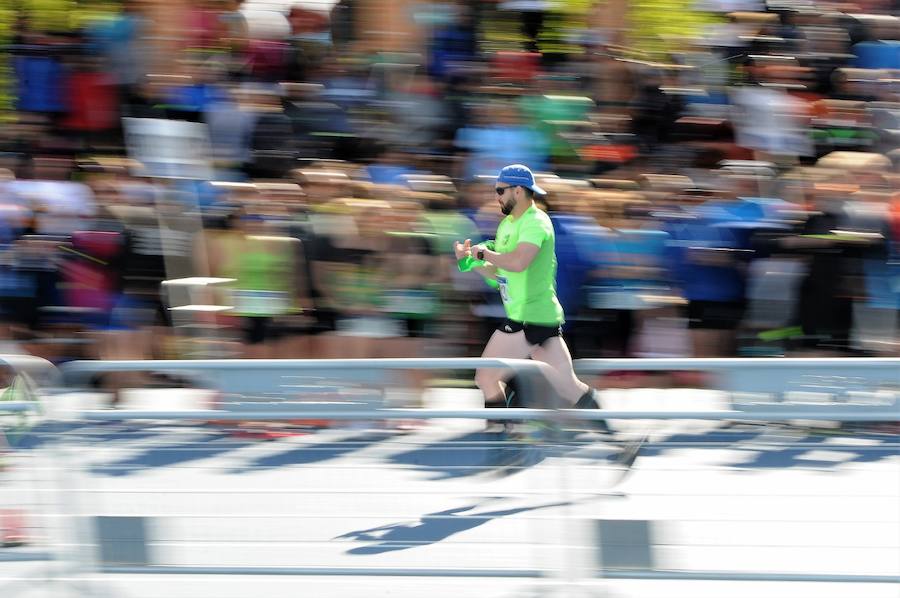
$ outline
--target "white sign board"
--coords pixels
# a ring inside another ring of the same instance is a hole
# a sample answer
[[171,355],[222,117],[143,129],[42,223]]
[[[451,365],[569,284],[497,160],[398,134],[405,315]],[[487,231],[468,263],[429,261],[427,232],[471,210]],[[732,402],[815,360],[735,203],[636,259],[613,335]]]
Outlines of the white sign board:
[[211,180],[213,173],[210,159],[211,153],[206,124],[162,119],[136,118],[123,118],[124,129],[129,156],[142,164],[141,175],[154,177]]

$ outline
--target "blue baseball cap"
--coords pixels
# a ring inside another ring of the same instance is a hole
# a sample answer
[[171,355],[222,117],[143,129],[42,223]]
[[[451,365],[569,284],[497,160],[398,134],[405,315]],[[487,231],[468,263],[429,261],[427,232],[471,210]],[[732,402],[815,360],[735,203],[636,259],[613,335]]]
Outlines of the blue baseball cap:
[[528,167],[520,164],[507,165],[502,169],[497,177],[497,182],[506,183],[511,186],[519,186],[527,188],[539,195],[545,195],[547,192],[536,184],[533,173]]

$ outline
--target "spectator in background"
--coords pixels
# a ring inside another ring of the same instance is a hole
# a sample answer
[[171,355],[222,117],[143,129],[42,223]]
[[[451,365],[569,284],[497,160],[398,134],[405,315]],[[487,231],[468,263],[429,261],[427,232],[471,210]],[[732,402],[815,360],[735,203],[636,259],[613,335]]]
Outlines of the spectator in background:
[[82,146],[84,150],[103,151],[115,146],[115,137],[120,128],[119,118],[120,114],[118,98],[114,80],[109,73],[103,72],[99,59],[85,50],[72,52],[69,58],[70,71],[66,82],[68,113],[61,124],[66,130],[82,137]]
[[319,68],[327,59],[332,47],[328,15],[299,6],[292,6],[288,14],[288,19],[291,29],[291,33],[288,39],[289,48],[285,75],[287,81],[302,82],[312,80]]
[[[66,268],[66,274],[82,297],[72,296],[69,301],[90,307],[92,316],[88,319],[89,333],[93,340],[92,357],[99,359],[147,359],[159,355],[166,337],[162,327],[168,324],[160,294],[160,284],[165,278],[164,252],[156,214],[153,208],[146,206],[128,206],[120,197],[118,184],[107,182],[96,185],[102,202],[94,230],[77,231],[73,236],[74,252]],[[122,388],[144,386],[146,376],[129,373],[111,373],[99,377],[94,383],[113,394],[112,405],[119,403]]]
[[447,103],[440,93],[441,89],[430,82],[428,78],[421,73],[412,73],[408,75],[401,75],[393,80],[382,96],[390,108],[386,129],[379,139],[396,147],[406,148],[420,154],[430,154],[437,151],[441,132],[446,130],[449,113]]
[[814,148],[807,131],[809,107],[803,99],[789,92],[795,85],[789,80],[792,72],[763,64],[754,69],[759,84],[735,88],[729,93],[737,144],[755,151],[759,159],[788,164],[802,158],[808,158],[814,155]]
[[603,231],[592,217],[583,213],[588,184],[581,181],[561,181],[550,179],[543,183],[547,192],[544,202],[556,235],[556,253],[558,261],[556,280],[556,293],[564,308],[566,324],[563,329],[567,335],[573,355],[577,355],[577,347],[582,346],[581,339],[591,335],[592,324],[579,319],[587,300],[584,290],[590,271],[593,267],[589,249],[593,242]]
[[184,44],[188,49],[207,49],[218,48],[228,34],[225,21],[221,18],[226,4],[221,0],[199,0],[188,7],[186,34]]
[[801,336],[794,341],[794,352],[803,355],[829,355],[846,353],[850,348],[851,330],[853,326],[853,299],[861,293],[861,275],[860,264],[856,258],[861,247],[859,238],[843,236],[838,231],[847,230],[846,199],[857,187],[850,185],[822,184],[816,186],[813,198],[815,210],[798,229],[797,234],[783,239],[781,243],[783,249],[806,258],[808,266],[800,286],[792,323],[800,329]]
[[[437,317],[441,310],[441,284],[447,276],[439,267],[439,257],[430,241],[432,231],[423,215],[423,206],[409,193],[403,193],[405,199],[391,201],[391,208],[381,222],[387,233],[386,252],[382,255],[384,276],[380,290],[383,313],[398,324],[399,329],[397,337],[384,339],[379,342],[378,357],[406,358],[412,356],[434,356],[440,353],[433,340],[438,332],[435,328]],[[405,374],[409,396],[403,400],[408,405],[421,406],[421,400],[431,373],[420,370],[410,370]],[[401,189],[384,188],[385,194],[396,195]]]
[[330,208],[344,216],[343,227],[329,238],[330,248],[320,259],[319,267],[328,307],[335,312],[335,330],[321,339],[330,347],[326,354],[362,358],[378,357],[383,349],[383,340],[402,337],[402,322],[388,316],[383,312],[384,300],[381,290],[387,287],[392,276],[388,260],[391,244],[384,227],[385,213],[391,206],[385,200],[346,198],[330,202]]
[[892,355],[897,353],[897,317],[900,312],[900,289],[897,285],[900,275],[900,264],[897,260],[897,208],[896,193],[892,194],[888,186],[883,183],[874,189],[870,187],[854,195],[848,203],[847,210],[849,229],[846,233],[857,234],[860,238],[859,256],[863,287],[855,297],[854,316],[853,347],[865,354]]
[[102,58],[105,65],[104,72],[108,73],[119,90],[120,101],[130,104],[137,93],[137,88],[151,69],[148,60],[153,57],[146,40],[149,35],[147,18],[143,15],[140,0],[125,0],[122,5],[122,11],[109,19],[96,21],[88,28],[88,39]]
[[64,38],[51,36],[46,32],[33,29],[29,20],[21,19],[21,26],[16,37],[16,53],[12,61],[16,83],[17,111],[44,116],[53,122],[61,117],[67,109],[65,89],[66,69],[63,59],[66,52],[62,43]]
[[630,357],[649,353],[663,356],[676,349],[659,336],[649,342],[642,334],[654,318],[669,314],[667,308],[671,308],[671,291],[664,264],[668,235],[642,215],[640,205],[623,206],[623,219],[617,223],[617,227],[603,230],[593,237],[589,250],[591,269],[585,282],[589,318],[594,321],[589,325],[593,333],[589,347],[597,346],[604,357]]
[[283,111],[280,95],[280,89],[251,85],[242,90],[242,108],[254,116],[255,120],[250,137],[250,160],[246,167],[248,174],[255,178],[281,178],[294,167],[297,156],[294,132],[291,120]]
[[446,81],[458,75],[461,67],[477,58],[478,48],[476,36],[476,26],[473,13],[475,9],[468,3],[458,3],[453,7],[457,9],[451,16],[448,22],[443,23],[433,29],[429,45],[428,68],[428,74],[435,79]]
[[[275,341],[274,352],[275,357],[306,358],[315,356],[313,344],[315,320],[314,307],[311,294],[312,281],[309,259],[310,254],[308,225],[309,209],[304,191],[296,183],[276,182],[256,182],[259,195],[257,209],[261,211],[268,230],[265,241],[271,245],[271,250],[281,253],[279,261],[273,263],[272,274],[280,279],[269,282],[271,290],[287,292],[283,310],[272,315],[271,327],[277,330],[279,338]],[[289,271],[284,270],[283,265],[288,265]]]
[[542,76],[536,78],[533,92],[523,96],[517,104],[524,122],[530,123],[532,128],[540,135],[542,146],[546,148],[554,169],[562,173],[576,171],[579,160],[575,146],[565,134],[573,123],[583,123],[589,120],[590,113],[594,106],[593,102],[590,98],[578,94],[573,87],[573,79],[567,76],[559,77]]
[[228,248],[228,265],[225,270],[236,280],[231,295],[234,307],[233,314],[241,318],[239,327],[242,332],[246,358],[274,358],[279,356],[281,348],[277,343],[286,329],[278,319],[295,313],[299,310],[297,274],[300,269],[297,264],[298,250],[293,246],[300,242],[285,236],[276,235],[270,220],[256,208],[250,205],[248,209],[239,210],[233,217],[233,231]]
[[204,115],[209,137],[212,160],[218,180],[239,180],[244,174],[244,168],[253,161],[251,141],[254,129],[257,123],[257,113],[248,106],[249,100],[242,89],[233,89],[227,91],[216,101],[210,103]]
[[457,134],[455,144],[458,151],[464,155],[463,177],[468,180],[487,173],[498,171],[504,164],[515,163],[530,163],[537,172],[546,169],[548,158],[548,149],[544,140],[532,127],[524,123],[517,107],[505,101],[495,101],[479,109],[476,115],[476,124],[459,130]]
[[345,111],[335,103],[327,101],[322,95],[325,87],[320,84],[304,83],[285,83],[283,100],[285,114],[291,121],[294,138],[300,156],[315,156],[321,158],[333,158],[348,152],[339,148],[353,143],[352,128]]
[[695,205],[685,205],[681,212],[668,220],[665,230],[670,236],[668,266],[674,282],[687,300],[687,313],[694,357],[732,356],[736,354],[737,331],[743,318],[746,307],[746,286],[747,266],[752,257],[751,232],[741,224],[761,219],[763,214],[759,206],[736,196],[732,188],[723,191],[720,197]]
[[634,95],[631,99],[632,131],[638,139],[643,153],[650,154],[662,144],[672,141],[672,133],[675,121],[681,116],[683,108],[680,99],[676,96],[665,92],[662,88],[664,84],[662,76],[651,67],[638,74],[638,82]]
[[356,39],[357,31],[357,0],[338,0],[334,5],[330,13],[331,35],[333,42],[340,47],[346,47]]
[[314,321],[309,324],[310,350],[314,356],[337,358],[341,356],[340,347],[335,346],[334,336],[338,313],[331,274],[334,246],[342,234],[353,234],[355,225],[352,216],[337,207],[336,199],[352,195],[349,179],[344,173],[332,170],[311,169],[291,171],[291,176],[302,188],[306,196],[305,213],[299,216],[293,228],[293,235],[301,240],[306,258],[304,276],[309,282],[309,295],[313,310]]
[[226,90],[222,84],[224,65],[218,57],[208,57],[201,53],[185,53],[182,63],[184,76],[172,82],[176,83],[166,90],[166,106],[170,119],[204,123],[206,114],[212,106],[227,99]]

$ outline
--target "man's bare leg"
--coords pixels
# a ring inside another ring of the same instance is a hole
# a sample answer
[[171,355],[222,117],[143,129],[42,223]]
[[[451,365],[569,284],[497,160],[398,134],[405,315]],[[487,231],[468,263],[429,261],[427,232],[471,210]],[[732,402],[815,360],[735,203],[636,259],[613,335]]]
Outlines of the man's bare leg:
[[[494,358],[523,359],[528,358],[532,348],[526,340],[524,330],[513,333],[506,333],[498,330],[494,332],[482,353],[482,358]],[[504,381],[510,377],[509,373],[497,368],[483,368],[477,370],[475,376],[475,382],[484,395],[486,404],[505,403],[505,394]]]
[[570,404],[574,404],[590,390],[589,386],[577,378],[573,368],[573,364],[570,353],[563,339],[559,336],[555,336],[548,339],[541,345],[532,350],[531,355],[532,359],[548,364],[556,374],[550,381],[554,388],[562,399]]

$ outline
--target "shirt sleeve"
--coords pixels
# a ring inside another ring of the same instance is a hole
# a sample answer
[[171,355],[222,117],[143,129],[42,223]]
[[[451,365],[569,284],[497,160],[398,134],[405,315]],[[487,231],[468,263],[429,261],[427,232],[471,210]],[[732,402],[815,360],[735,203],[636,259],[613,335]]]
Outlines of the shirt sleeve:
[[543,220],[535,218],[530,220],[522,225],[519,231],[518,238],[518,242],[527,242],[541,247],[544,241],[551,237],[552,233],[552,223],[548,220]]

